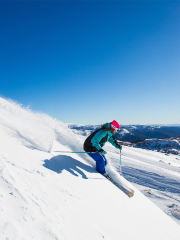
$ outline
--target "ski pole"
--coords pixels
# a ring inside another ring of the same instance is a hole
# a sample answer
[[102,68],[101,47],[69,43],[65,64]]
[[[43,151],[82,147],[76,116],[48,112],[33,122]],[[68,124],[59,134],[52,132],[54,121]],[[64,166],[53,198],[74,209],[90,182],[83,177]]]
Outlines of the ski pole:
[[120,152],[120,175],[122,175],[121,160],[121,149]]
[[52,152],[56,152],[69,153],[97,153],[95,152],[76,152],[64,151],[54,151]]

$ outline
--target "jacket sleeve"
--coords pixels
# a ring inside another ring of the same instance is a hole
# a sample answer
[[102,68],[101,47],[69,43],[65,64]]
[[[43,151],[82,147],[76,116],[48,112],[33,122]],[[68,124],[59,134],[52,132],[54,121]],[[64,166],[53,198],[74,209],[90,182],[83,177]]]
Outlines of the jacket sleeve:
[[119,149],[120,143],[119,145],[117,141],[114,136],[113,134],[109,139],[109,141],[115,148]]

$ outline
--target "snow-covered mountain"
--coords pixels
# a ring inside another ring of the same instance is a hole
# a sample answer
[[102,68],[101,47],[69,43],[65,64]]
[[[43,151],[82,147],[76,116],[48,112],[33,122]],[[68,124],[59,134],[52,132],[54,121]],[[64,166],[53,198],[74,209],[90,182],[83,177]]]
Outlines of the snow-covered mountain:
[[136,143],[137,144],[126,143],[126,146],[130,146],[137,147],[150,150],[154,150],[160,152],[162,152],[168,154],[172,154],[179,155],[180,157],[180,137],[171,137],[173,138],[161,139],[146,139],[145,141]]
[[[124,176],[131,181],[130,185],[135,191],[134,198],[129,198],[115,186],[96,171],[94,162],[85,154],[71,154],[72,151],[82,151],[83,142],[86,136],[79,134],[74,130],[69,129],[68,124],[60,122],[42,113],[35,113],[13,102],[0,98],[0,240],[27,240],[31,239],[46,240],[94,240],[105,239],[114,240],[118,239],[128,240],[132,239],[143,240],[161,239],[166,240],[178,240],[180,235],[180,228],[178,224],[180,199],[179,185],[180,181],[179,160],[159,152],[155,152],[129,147],[123,147],[122,166]],[[106,150],[108,151],[107,158],[109,162],[107,170],[111,174],[118,174],[119,168],[119,152],[107,143]],[[163,211],[147,198],[152,199],[156,204],[164,207]],[[167,163],[171,161],[171,166]]]

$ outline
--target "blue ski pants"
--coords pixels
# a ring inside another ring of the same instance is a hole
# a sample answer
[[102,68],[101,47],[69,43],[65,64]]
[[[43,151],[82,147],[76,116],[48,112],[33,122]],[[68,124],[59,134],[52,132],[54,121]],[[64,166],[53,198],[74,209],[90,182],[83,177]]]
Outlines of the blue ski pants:
[[107,163],[106,157],[104,155],[97,152],[98,153],[86,153],[92,158],[96,161],[96,170],[102,174],[103,174],[107,171],[105,171],[105,167]]

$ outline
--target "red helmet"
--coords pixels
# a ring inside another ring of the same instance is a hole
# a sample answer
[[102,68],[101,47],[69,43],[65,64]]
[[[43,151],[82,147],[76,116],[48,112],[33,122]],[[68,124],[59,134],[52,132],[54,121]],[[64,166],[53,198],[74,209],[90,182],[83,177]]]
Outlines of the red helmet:
[[114,119],[111,123],[111,127],[109,128],[116,130],[116,132],[120,130],[120,124],[116,121]]

